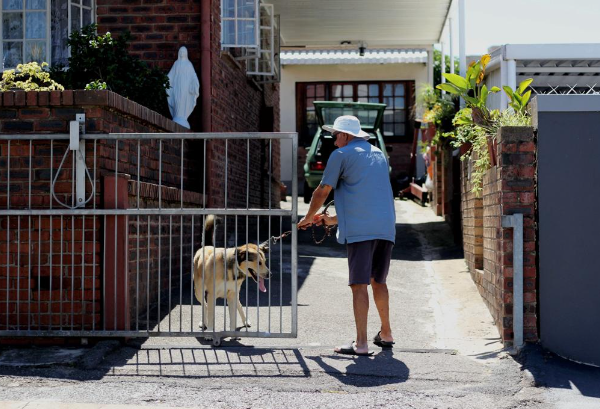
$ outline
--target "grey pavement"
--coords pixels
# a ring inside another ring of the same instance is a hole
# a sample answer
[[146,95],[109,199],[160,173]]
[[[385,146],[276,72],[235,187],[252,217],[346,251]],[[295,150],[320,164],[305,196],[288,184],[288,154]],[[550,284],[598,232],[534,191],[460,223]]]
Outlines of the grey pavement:
[[[219,349],[197,338],[154,338],[130,341],[124,345],[105,343],[80,355],[81,349],[70,350],[72,357],[66,358],[64,349],[38,349],[36,358],[31,350],[5,350],[0,355],[0,408],[58,407],[59,402],[91,409],[113,405],[210,408],[373,408],[378,407],[421,408],[562,408],[575,403],[600,407],[599,392],[590,379],[600,379],[595,369],[581,374],[579,365],[560,368],[558,357],[548,367],[548,355],[536,348],[528,349],[518,361],[503,351],[495,326],[465,267],[460,249],[453,242],[448,226],[430,210],[407,201],[396,201],[397,239],[388,280],[395,345],[392,351],[384,351],[374,346],[374,357],[350,357],[333,354],[333,346],[354,339],[354,327],[344,248],[330,239],[320,246],[313,245],[307,232],[301,233],[299,251],[299,330],[297,339],[252,339],[226,340]],[[375,335],[378,329],[378,316],[373,304],[369,314],[369,333]],[[553,372],[556,367],[568,374],[562,377]],[[580,388],[571,388],[570,379],[574,379]],[[306,212],[306,205],[300,204],[300,214]]]

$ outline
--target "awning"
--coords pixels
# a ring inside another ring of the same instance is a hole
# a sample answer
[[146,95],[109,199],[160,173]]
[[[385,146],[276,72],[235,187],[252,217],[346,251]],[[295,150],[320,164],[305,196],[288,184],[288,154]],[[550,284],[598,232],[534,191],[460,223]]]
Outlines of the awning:
[[281,51],[280,57],[282,65],[352,64],[380,64],[403,63],[427,63],[427,51],[424,49],[366,49],[363,56],[360,55],[358,50],[315,50]]
[[275,6],[275,13],[280,15],[282,43],[284,47],[305,46],[317,46],[324,49],[339,45],[345,41],[351,41],[354,45],[364,41],[370,48],[396,47],[403,46],[408,48],[426,46],[437,43],[441,36],[446,20],[449,16],[452,0],[263,0]]

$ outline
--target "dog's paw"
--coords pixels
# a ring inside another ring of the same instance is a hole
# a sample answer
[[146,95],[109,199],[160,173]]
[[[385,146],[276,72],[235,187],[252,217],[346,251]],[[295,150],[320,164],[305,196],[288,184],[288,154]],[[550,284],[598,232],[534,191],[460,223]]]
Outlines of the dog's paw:
[[207,326],[202,323],[199,323],[198,328],[199,326],[200,330],[204,331],[207,330]]
[[251,323],[250,321],[246,321],[243,326],[244,327],[249,328],[251,327]]

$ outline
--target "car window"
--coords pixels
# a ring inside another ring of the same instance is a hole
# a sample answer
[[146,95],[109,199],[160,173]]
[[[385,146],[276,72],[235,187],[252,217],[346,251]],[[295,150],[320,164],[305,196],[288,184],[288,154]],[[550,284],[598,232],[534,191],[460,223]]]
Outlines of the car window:
[[334,141],[329,132],[324,132],[319,139],[315,152],[316,159],[323,162],[326,162],[330,155],[336,148]]
[[378,113],[378,109],[367,109],[355,107],[324,107],[322,110],[323,120],[325,124],[333,124],[336,118],[343,115],[352,115],[357,117],[363,127],[373,127],[376,121]]

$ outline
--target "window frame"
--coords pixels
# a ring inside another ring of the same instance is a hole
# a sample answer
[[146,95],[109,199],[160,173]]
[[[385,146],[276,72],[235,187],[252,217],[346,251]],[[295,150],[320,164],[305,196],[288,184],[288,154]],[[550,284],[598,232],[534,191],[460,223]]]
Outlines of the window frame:
[[[310,146],[314,135],[310,135],[306,116],[308,105],[307,86],[324,86],[324,101],[334,101],[332,94],[332,87],[335,85],[352,85],[352,94],[353,102],[365,102],[357,100],[364,97],[358,97],[358,85],[364,85],[368,86],[376,84],[379,88],[378,103],[383,103],[384,99],[384,84],[390,84],[394,85],[399,84],[404,84],[405,114],[405,130],[404,135],[385,135],[384,130],[385,122],[382,123],[381,133],[386,143],[395,143],[412,142],[414,129],[414,113],[412,109],[414,105],[415,89],[415,80],[367,80],[363,81],[318,81],[296,82],[296,129],[299,136],[299,142],[300,146]],[[343,93],[341,98],[346,97]]]
[[[229,48],[246,48],[255,49],[259,48],[260,42],[260,11],[261,0],[254,0],[254,18],[242,18],[238,17],[238,0],[234,0],[234,17],[224,17],[224,2],[228,0],[221,0],[220,5],[220,27],[221,33],[220,37],[221,47],[222,50]],[[254,20],[255,32],[253,44],[240,44],[238,34],[238,21],[251,21]],[[234,21],[234,43],[226,43],[224,38],[225,32],[225,21]]]
[[[83,26],[84,10],[89,11],[91,15],[91,24],[96,23],[96,0],[90,0],[90,6],[85,6],[81,0],[77,3],[71,0],[67,0],[67,14],[68,34],[69,38],[73,31],[73,27],[72,6],[80,8],[80,19],[79,24],[80,30]],[[52,43],[52,3],[60,0],[46,0],[46,55],[45,61],[39,62],[46,62],[50,65],[53,65]],[[1,70],[16,69],[16,67],[4,67],[4,43],[12,41],[3,39],[3,17],[5,12],[9,13],[18,11],[5,11],[0,5],[0,58]],[[24,55],[25,49],[24,45],[27,39],[23,38],[17,41],[23,44],[21,64],[25,63]],[[25,33],[26,27],[26,21],[25,14],[28,10],[24,8],[20,10],[23,14],[23,30]],[[67,47],[67,55],[70,55],[70,47]],[[26,7],[26,0],[23,0],[23,7]],[[41,10],[30,10],[39,12]]]
[[[22,8],[17,10],[4,10],[3,5],[0,5],[0,60],[1,70],[16,69],[16,66],[12,67],[4,67],[4,44],[8,42],[19,42],[22,44],[21,57],[21,64],[25,63],[25,44],[29,40],[24,37],[26,37],[26,30],[27,26],[26,21],[26,15],[28,11],[26,8],[26,4],[27,0],[22,0]],[[17,13],[21,12],[23,16],[23,27],[22,25],[23,34],[22,38],[14,40],[9,39],[5,40],[3,36],[4,32],[3,19],[5,13]],[[51,62],[51,0],[46,0],[46,36],[45,40],[46,46],[46,60]],[[39,12],[43,9],[32,9],[28,12]],[[28,39],[31,41],[43,41],[43,39]]]

